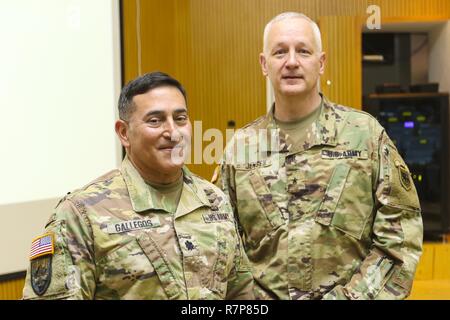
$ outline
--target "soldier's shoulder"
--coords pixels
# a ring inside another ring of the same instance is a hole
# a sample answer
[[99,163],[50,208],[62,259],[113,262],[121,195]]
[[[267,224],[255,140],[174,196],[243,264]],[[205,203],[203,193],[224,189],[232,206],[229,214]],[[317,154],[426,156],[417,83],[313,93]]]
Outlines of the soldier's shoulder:
[[266,121],[267,115],[263,115],[245,125],[240,129],[238,130],[242,130],[244,131],[248,130],[261,128],[261,125],[262,127],[265,119]]
[[335,112],[341,115],[348,123],[359,125],[359,127],[364,128],[368,130],[373,130],[378,131],[382,130],[382,127],[376,118],[372,115],[362,110],[353,107],[332,103],[328,104],[333,108]]
[[237,129],[232,138],[227,145],[227,147],[231,147],[233,145],[237,143],[245,142],[248,138],[257,134],[258,130],[267,128],[267,115],[263,115],[251,122],[238,129]]
[[53,210],[53,212],[45,224],[45,228],[46,228],[58,221],[67,219],[69,215],[77,212],[83,215],[86,213],[86,206],[97,203],[96,199],[106,198],[106,195],[110,195],[111,185],[118,185],[122,179],[121,174],[119,170],[113,170],[99,177],[82,187],[69,192],[64,196],[58,200]]
[[377,119],[370,114],[360,109],[350,106],[343,105],[336,103],[327,101],[325,105],[332,108],[338,113],[344,113],[354,117],[366,119],[372,121]]
[[193,173],[191,177],[196,185],[196,188],[201,189],[210,204],[213,204],[220,208],[224,209],[227,208],[226,210],[230,210],[228,198],[225,194],[220,188],[203,178]]
[[191,173],[191,179],[192,177],[194,183],[203,190],[209,190],[219,195],[220,196],[224,197],[225,195],[221,189],[209,181],[198,175],[193,173]]
[[67,200],[73,202],[89,202],[89,198],[98,197],[105,194],[111,194],[114,190],[119,188],[123,188],[124,183],[120,170],[115,169],[93,180],[82,187],[67,193],[64,197],[59,200],[57,207],[62,203]]

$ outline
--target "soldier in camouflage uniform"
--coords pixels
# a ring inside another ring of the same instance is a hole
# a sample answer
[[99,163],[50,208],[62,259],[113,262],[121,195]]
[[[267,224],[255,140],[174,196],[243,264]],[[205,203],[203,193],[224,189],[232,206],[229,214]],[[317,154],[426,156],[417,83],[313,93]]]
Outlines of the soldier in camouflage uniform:
[[116,121],[116,131],[127,152],[120,169],[112,171],[70,194],[60,201],[45,228],[45,233],[33,242],[23,299],[253,299],[253,281],[248,261],[243,251],[230,204],[220,189],[190,172],[173,154],[179,154],[183,160],[191,133],[191,125],[187,115],[185,91],[182,86],[174,79],[162,73],[150,73],[132,81],[123,89],[119,103],[120,120]]
[[269,77],[274,88],[275,102],[268,114],[256,120],[237,132],[226,148],[219,179],[224,191],[228,194],[238,220],[245,249],[254,270],[255,294],[258,299],[402,299],[408,296],[422,248],[423,227],[418,197],[408,169],[386,132],[375,119],[366,113],[330,102],[318,90],[318,80],[323,72],[325,57],[321,50],[319,28],[308,17],[294,13],[285,13],[274,18],[266,27],[264,40],[265,44],[261,59],[263,73]]

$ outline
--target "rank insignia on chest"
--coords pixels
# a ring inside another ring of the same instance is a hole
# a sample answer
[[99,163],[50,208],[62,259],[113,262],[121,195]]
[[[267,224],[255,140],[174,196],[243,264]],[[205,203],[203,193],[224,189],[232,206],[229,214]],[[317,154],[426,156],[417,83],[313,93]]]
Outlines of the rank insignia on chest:
[[195,239],[191,235],[185,234],[179,234],[178,237],[180,246],[184,256],[195,256],[199,255],[199,252],[198,245]]

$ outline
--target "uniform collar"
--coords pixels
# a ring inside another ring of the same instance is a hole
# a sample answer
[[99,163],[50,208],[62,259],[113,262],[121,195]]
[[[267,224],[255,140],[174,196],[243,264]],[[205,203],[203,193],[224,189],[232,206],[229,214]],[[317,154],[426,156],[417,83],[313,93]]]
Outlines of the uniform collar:
[[[154,210],[164,210],[152,199],[152,188],[147,184],[131,162],[126,156],[121,164],[121,168],[120,170],[122,174],[129,193],[131,203],[134,211],[140,213],[153,209]],[[186,167],[183,167],[183,187],[179,203],[175,214],[175,218],[182,216],[191,212],[202,206],[211,206],[203,190],[199,186],[192,174]]]
[[204,190],[196,177],[192,174],[185,165],[183,168],[183,175],[184,180],[182,193],[180,199],[175,216],[177,218],[187,214],[201,207],[205,206],[210,208],[211,204],[206,195]]
[[321,145],[336,146],[336,121],[342,117],[336,112],[335,106],[321,93],[319,93],[322,99],[320,114],[315,122],[313,122],[311,130],[313,134],[309,140],[303,145],[295,146],[294,149],[292,142],[286,134],[278,127],[274,118],[274,114],[275,102],[272,106],[270,110],[267,114],[261,125],[269,130],[274,129],[278,131],[280,139],[279,141],[280,145],[278,152],[283,153],[296,153],[310,148],[317,145]]

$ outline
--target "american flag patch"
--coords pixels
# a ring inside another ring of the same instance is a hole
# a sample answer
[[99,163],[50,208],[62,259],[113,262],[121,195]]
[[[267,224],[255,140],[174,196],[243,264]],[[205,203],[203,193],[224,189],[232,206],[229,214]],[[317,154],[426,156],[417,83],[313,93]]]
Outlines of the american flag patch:
[[46,255],[53,254],[54,253],[53,234],[51,233],[47,233],[45,234],[40,236],[34,239],[32,242],[31,250],[30,255],[30,260],[32,260],[38,257]]

